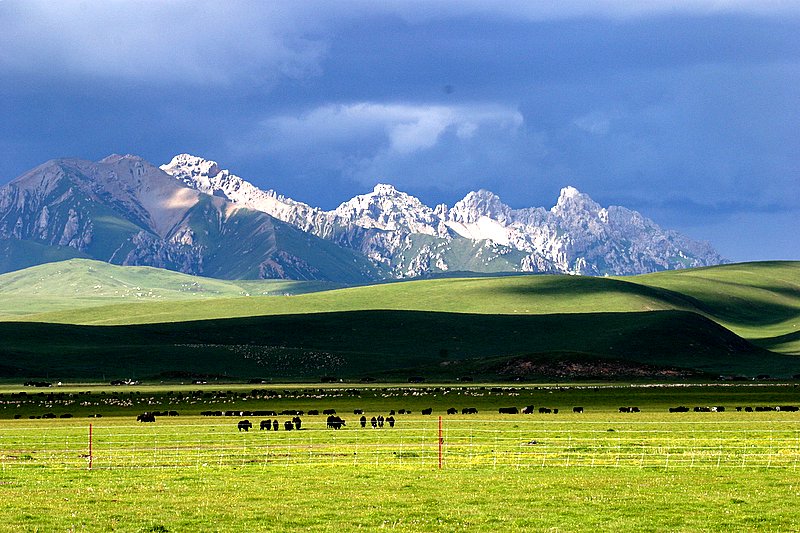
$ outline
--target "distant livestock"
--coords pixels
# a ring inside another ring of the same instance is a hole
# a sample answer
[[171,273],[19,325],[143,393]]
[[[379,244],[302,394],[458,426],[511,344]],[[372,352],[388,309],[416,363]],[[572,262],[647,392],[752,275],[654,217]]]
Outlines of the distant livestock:
[[456,408],[455,408],[452,407],[447,409],[447,414],[450,415],[454,415],[458,412]]
[[295,429],[299,430],[301,429],[302,421],[300,417],[298,416],[297,416],[292,419],[293,426],[294,424]]
[[695,406],[693,409],[694,412],[724,412],[725,410],[726,409],[722,406]]
[[462,414],[477,414],[478,412],[477,408],[471,407],[467,407],[469,408],[463,408],[462,410]]
[[365,416],[362,415],[359,421],[362,428],[365,428],[367,420]]
[[423,409],[421,412],[422,415],[431,415],[432,413],[432,408],[425,408],[427,409]]
[[498,409],[500,415],[501,414],[518,414],[520,410],[516,407],[502,407]]
[[272,425],[272,421],[268,419],[269,420],[262,420],[260,423],[260,430],[267,430],[267,431],[271,430]]
[[620,413],[639,413],[640,411],[639,407],[632,407],[629,406],[625,407],[620,407],[619,410]]
[[364,413],[362,409],[354,409],[353,414],[356,415],[363,415],[363,413]]
[[335,430],[339,430],[342,426],[346,425],[344,420],[338,416],[332,415],[327,416],[327,427]]
[[669,408],[669,412],[672,413],[677,413],[688,412],[689,408],[685,406],[679,406],[677,407],[673,407]]
[[322,413],[324,415],[334,415],[336,414],[336,410],[332,409],[325,409],[327,410],[323,410]]
[[575,406],[577,407],[573,407],[573,413],[582,413],[584,412],[584,408],[579,406]]
[[390,428],[393,428],[395,424],[395,420],[393,416],[389,416],[386,420],[387,423],[389,424]]
[[528,405],[522,409],[522,414],[530,414],[534,413],[534,406],[532,405]]
[[149,412],[145,412],[137,416],[137,421],[142,422],[155,422],[155,416],[153,413]]
[[319,415],[319,410],[310,410],[306,413],[310,416],[315,416]]
[[252,423],[248,420],[240,420],[237,425],[239,432],[243,431],[247,432],[248,430],[252,428]]
[[291,431],[293,428],[293,422],[288,420],[284,422],[284,429],[287,431]]

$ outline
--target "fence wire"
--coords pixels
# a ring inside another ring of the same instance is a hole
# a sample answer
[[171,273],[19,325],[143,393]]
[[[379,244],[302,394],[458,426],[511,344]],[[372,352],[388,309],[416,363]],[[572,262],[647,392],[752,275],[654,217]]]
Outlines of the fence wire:
[[[88,424],[57,425],[16,423],[0,426],[0,464],[1,470],[26,468],[79,469],[96,469],[191,468],[214,466],[259,466],[264,468],[300,465],[328,466],[355,465],[400,466],[437,468],[439,464],[439,436],[436,418],[406,421],[394,428],[348,427],[338,430],[325,429],[324,421],[310,421],[298,431],[238,431],[235,422],[197,421],[131,425],[119,423],[93,423],[90,457]],[[441,460],[443,468],[635,467],[640,468],[788,468],[796,470],[800,461],[800,421],[672,423],[652,422],[615,422],[612,429],[608,421],[545,423],[528,419],[444,419]]]

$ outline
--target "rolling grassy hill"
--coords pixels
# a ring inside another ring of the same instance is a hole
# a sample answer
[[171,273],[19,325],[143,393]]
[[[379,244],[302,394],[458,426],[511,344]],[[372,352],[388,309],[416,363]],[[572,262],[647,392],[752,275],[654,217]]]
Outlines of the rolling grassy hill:
[[149,267],[122,267],[88,259],[72,259],[67,261],[44,264],[0,275],[0,320],[38,313],[62,310],[69,312],[82,308],[103,306],[113,302],[136,302],[204,300],[209,298],[236,297],[251,295],[283,295],[317,291],[338,287],[334,283],[273,280],[220,280],[195,276]]
[[[5,374],[61,369],[87,376],[106,368],[126,368],[139,376],[188,369],[203,373],[245,376],[266,375],[300,379],[329,374],[356,376],[372,373],[399,377],[418,372],[450,378],[462,374],[499,378],[520,374],[532,377],[550,362],[580,361],[599,377],[616,363],[689,368],[716,374],[764,374],[788,376],[800,373],[800,324],[800,262],[773,262],[732,265],[624,278],[541,276],[425,280],[343,289],[281,297],[226,297],[220,288],[220,297],[140,302],[60,310],[17,317],[30,323],[0,323],[4,349],[0,361]],[[209,281],[206,296],[218,289]],[[628,366],[632,376],[642,369]]]

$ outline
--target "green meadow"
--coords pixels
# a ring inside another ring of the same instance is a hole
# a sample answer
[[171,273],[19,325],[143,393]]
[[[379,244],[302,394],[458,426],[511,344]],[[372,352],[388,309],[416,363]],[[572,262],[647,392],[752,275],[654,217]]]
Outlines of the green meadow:
[[[736,406],[771,407],[800,401],[795,385],[631,386],[626,384],[573,386],[353,386],[268,385],[254,389],[241,385],[117,386],[70,385],[45,391],[9,385],[2,387],[0,418],[0,531],[254,531],[384,529],[411,531],[613,530],[621,531],[791,531],[799,524],[797,469],[800,459],[800,412],[737,412]],[[247,433],[236,430],[241,416],[199,416],[204,410],[335,409],[348,423],[339,431],[325,428],[325,415],[303,415],[301,430],[258,431],[259,416],[246,416],[257,426]],[[367,418],[403,408],[412,414],[396,414],[395,428],[361,428],[351,410],[363,409]],[[532,405],[559,409],[559,414],[499,415],[497,407]],[[179,416],[159,417],[151,425],[134,421],[143,409],[177,409]],[[725,412],[668,413],[669,406],[723,405]],[[74,414],[73,418],[36,419],[43,412]],[[442,466],[440,470],[438,416],[442,416]],[[618,406],[639,406],[639,413],[619,413]],[[459,414],[468,405],[479,409],[476,415]],[[89,423],[92,427],[91,470],[89,466]],[[459,409],[457,416],[444,413],[450,406]],[[572,413],[575,404],[584,407],[584,413]],[[420,414],[428,406],[433,415]]]
[[[170,375],[201,375],[233,378],[264,377],[316,381],[323,375],[354,379],[366,377],[405,381],[412,374],[449,381],[465,375],[482,380],[555,378],[542,370],[575,362],[580,369],[563,373],[564,379],[617,379],[637,376],[661,378],[680,368],[676,378],[728,375],[789,377],[800,373],[800,262],[747,263],[623,278],[600,278],[544,275],[422,280],[320,291],[325,285],[297,282],[222,282],[150,269],[131,269],[76,260],[0,276],[0,308],[17,310],[0,323],[0,369],[6,377],[161,378]],[[123,277],[125,285],[161,296],[135,299],[119,296]],[[53,303],[41,304],[42,296],[52,294]],[[53,310],[72,301],[79,302],[67,309]]]

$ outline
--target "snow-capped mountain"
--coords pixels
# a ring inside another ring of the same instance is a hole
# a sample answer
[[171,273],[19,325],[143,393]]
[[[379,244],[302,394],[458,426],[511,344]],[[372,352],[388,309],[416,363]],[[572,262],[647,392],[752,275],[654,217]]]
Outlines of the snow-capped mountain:
[[497,195],[485,190],[470,193],[451,208],[441,204],[431,209],[416,198],[385,184],[378,184],[372,192],[357,196],[331,211],[325,211],[285,197],[273,191],[263,191],[241,178],[219,168],[216,162],[182,153],[160,168],[192,188],[210,195],[222,196],[238,205],[267,213],[298,228],[357,251],[388,270],[394,278],[413,277],[442,271],[521,272],[557,272],[575,274],[635,274],[668,269],[718,264],[724,261],[709,244],[693,241],[675,232],[662,230],[657,224],[638,213],[621,207],[604,208],[573,187],[563,188],[554,207],[548,210],[540,207],[515,210],[503,203]]
[[[113,155],[96,162],[68,159],[52,160],[28,172],[0,189],[0,269],[5,271],[49,261],[74,257],[87,257],[123,265],[145,265],[220,278],[270,278],[315,279],[354,283],[371,280],[382,275],[376,267],[362,256],[283,222],[262,211],[250,209],[221,197],[191,188],[139,157]],[[201,176],[220,174],[208,165]]]

